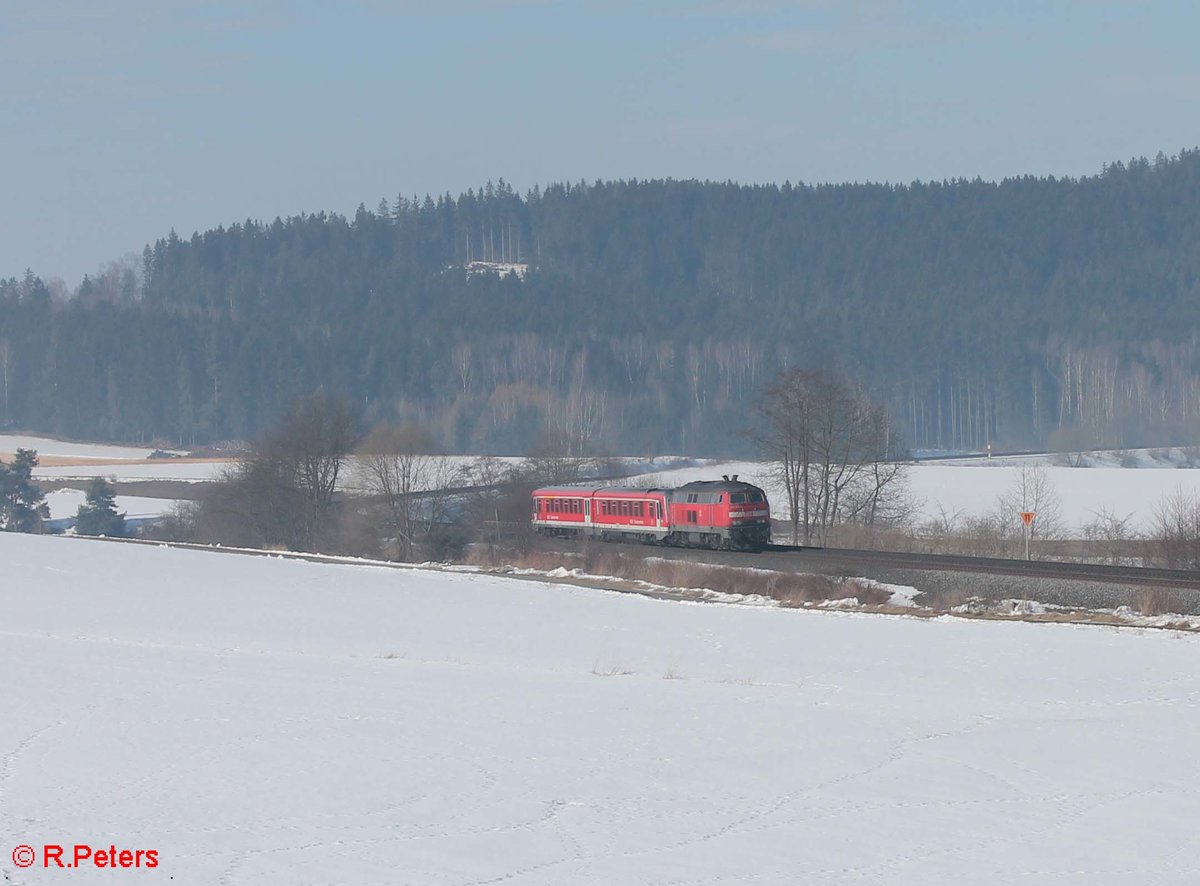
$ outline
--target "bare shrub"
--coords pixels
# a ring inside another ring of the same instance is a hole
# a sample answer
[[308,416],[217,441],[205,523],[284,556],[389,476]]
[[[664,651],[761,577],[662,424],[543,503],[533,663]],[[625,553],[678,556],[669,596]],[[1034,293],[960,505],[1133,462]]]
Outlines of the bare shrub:
[[346,555],[373,559],[382,557],[384,552],[379,533],[377,521],[374,516],[362,507],[345,507],[338,513],[333,540],[337,551]]
[[144,538],[162,541],[191,542],[196,539],[196,524],[199,507],[196,502],[186,501],[177,501],[168,512],[158,519],[147,524],[140,530],[139,535]]
[[1178,487],[1172,492],[1165,496],[1155,507],[1151,531],[1148,536],[1149,548],[1154,564],[1167,568],[1184,569],[1200,569],[1200,498],[1182,487]]
[[1139,613],[1144,616],[1149,616],[1172,613],[1177,613],[1179,609],[1179,600],[1178,595],[1173,589],[1165,588],[1147,588],[1140,593],[1136,602]]
[[928,607],[936,612],[947,612],[957,607],[963,606],[974,597],[961,587],[943,588],[925,592],[921,598]]
[[1121,517],[1108,508],[1103,508],[1094,514],[1093,519],[1082,527],[1084,539],[1093,543],[1098,552],[1097,559],[1112,565],[1119,565],[1128,561],[1128,554],[1130,543],[1138,539],[1139,535],[1132,527],[1133,513]]
[[621,665],[617,665],[601,666],[598,661],[593,667],[592,671],[593,675],[603,677],[626,676],[632,675],[633,671]]
[[[606,576],[671,588],[713,591],[732,595],[759,596],[775,599],[785,606],[802,606],[829,600],[856,598],[862,605],[885,605],[891,597],[890,592],[881,586],[861,583],[838,577],[706,564],[687,560],[652,557],[637,557],[596,546],[579,555],[544,552],[529,552],[504,559],[516,566],[548,571],[560,567],[578,567],[587,574]],[[498,566],[493,553],[477,547],[472,549],[472,557],[479,565]]]

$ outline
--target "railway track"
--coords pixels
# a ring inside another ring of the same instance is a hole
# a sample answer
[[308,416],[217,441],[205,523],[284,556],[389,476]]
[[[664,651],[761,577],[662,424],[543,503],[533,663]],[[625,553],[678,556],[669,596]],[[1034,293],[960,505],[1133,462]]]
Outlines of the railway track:
[[[773,545],[760,554],[597,542],[606,548],[617,549],[635,556],[654,556],[669,559],[691,559],[714,564],[736,566],[755,566],[783,571],[816,571],[862,575],[883,570],[907,572],[964,573],[1050,580],[1087,582],[1135,587],[1156,587],[1200,591],[1200,571],[1020,560],[856,549],[823,548],[807,546]],[[581,552],[588,542],[563,539],[539,539],[537,544],[545,549]]]
[[798,555],[808,560],[895,569],[943,572],[962,572],[1154,587],[1186,589],[1200,589],[1200,571],[1021,560],[853,549],[816,548],[801,546],[772,545],[766,553]]

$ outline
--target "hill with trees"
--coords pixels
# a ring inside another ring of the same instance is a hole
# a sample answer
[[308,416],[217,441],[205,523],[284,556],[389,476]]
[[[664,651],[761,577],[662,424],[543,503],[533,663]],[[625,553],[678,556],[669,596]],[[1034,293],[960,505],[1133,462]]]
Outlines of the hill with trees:
[[559,184],[520,195],[503,182],[454,197],[396,197],[348,218],[324,213],[220,227],[185,239],[173,233],[146,248],[139,263],[86,280],[69,298],[57,300],[34,273],[0,282],[0,423],[70,436],[145,441],[165,437],[180,446],[256,435],[295,398],[320,388],[354,398],[367,420],[418,423],[451,451],[525,452],[543,446],[569,451],[732,453],[752,448],[742,435],[754,400],[781,368],[834,368],[889,403],[896,423],[913,447],[1148,445],[1194,441],[1200,429],[1200,151],[1112,165],[1095,176],[921,183],[757,186],[673,180]]

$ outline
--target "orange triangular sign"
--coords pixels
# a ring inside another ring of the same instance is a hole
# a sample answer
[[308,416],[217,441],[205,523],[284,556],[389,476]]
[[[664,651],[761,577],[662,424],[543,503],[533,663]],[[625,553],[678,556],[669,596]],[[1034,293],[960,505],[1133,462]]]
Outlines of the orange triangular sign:
[[1027,511],[1019,512],[1024,524],[1027,526],[1031,525],[1035,517],[1035,512]]

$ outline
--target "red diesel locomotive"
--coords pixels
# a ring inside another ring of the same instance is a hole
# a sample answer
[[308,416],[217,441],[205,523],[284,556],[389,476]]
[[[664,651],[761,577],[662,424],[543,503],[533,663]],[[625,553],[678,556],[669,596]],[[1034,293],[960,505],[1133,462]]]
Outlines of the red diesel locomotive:
[[762,488],[738,480],[735,475],[716,481],[696,481],[674,489],[618,487],[588,488],[571,486],[539,488],[533,492],[534,507],[532,523],[540,534],[568,537],[595,537],[608,541],[634,541],[655,544],[759,551],[769,544],[771,533],[769,505]]

